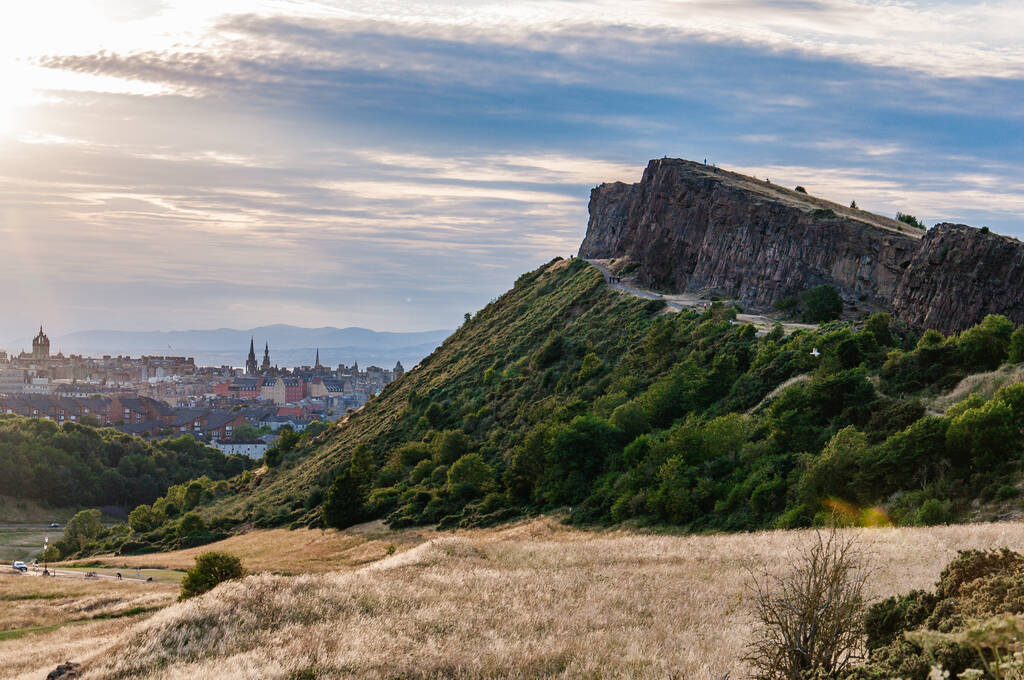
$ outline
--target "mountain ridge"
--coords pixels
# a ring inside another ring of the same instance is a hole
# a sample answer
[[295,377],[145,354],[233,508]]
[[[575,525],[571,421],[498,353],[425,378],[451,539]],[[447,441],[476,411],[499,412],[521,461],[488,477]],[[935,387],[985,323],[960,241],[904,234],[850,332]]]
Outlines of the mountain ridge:
[[1024,243],[965,225],[942,223],[925,232],[905,223],[737,173],[683,159],[652,159],[638,184],[606,183],[591,191],[589,228],[578,254],[586,258],[624,258],[636,263],[639,282],[660,290],[730,297],[745,305],[764,309],[816,286],[830,285],[836,288],[854,316],[880,310],[892,312],[899,319],[948,334],[978,323],[987,314],[1002,314],[1019,324],[1024,320]]

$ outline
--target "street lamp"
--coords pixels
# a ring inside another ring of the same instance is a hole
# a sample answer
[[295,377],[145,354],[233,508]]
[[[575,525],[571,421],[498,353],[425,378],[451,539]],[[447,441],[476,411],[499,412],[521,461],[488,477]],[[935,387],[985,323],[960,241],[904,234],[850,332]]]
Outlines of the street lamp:
[[47,561],[48,543],[48,535],[44,539],[44,548],[43,552],[44,564],[44,569],[43,576],[48,575]]

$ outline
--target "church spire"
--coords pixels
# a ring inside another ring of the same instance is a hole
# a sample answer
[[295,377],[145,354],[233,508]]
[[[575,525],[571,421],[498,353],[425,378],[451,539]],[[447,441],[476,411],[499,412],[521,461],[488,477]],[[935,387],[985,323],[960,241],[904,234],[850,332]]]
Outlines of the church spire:
[[269,350],[269,345],[268,341],[265,345],[265,350],[261,367],[261,372],[266,373],[271,369],[271,364]]
[[319,356],[319,350],[317,347],[316,352],[315,363],[314,368],[316,369],[320,369],[321,367]]
[[250,347],[246,363],[246,374],[253,375],[257,374],[257,364],[254,347],[254,339],[251,336]]

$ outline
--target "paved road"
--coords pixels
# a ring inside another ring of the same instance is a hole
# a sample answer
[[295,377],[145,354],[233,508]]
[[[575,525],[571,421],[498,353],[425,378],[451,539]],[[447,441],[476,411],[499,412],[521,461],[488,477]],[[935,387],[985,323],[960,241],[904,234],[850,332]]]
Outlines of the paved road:
[[[81,570],[71,570],[50,568],[49,572],[53,577],[66,578],[88,581],[97,581],[104,580],[143,583],[147,582],[146,578],[135,578],[133,570],[129,569],[123,570],[123,579],[117,579],[116,575],[96,573],[94,575],[86,576],[89,572]],[[43,577],[43,567],[37,569],[30,566],[28,571],[23,574],[28,577]],[[11,572],[16,571],[11,568]]]
[[[606,261],[589,259],[586,261],[600,270],[611,287],[637,297],[647,299],[661,299],[665,301],[667,309],[672,312],[676,312],[686,309],[703,309],[712,304],[712,300],[685,293],[679,294],[661,294],[638,287],[632,284],[621,281],[611,282],[611,273]],[[759,335],[764,335],[778,322],[768,316],[749,314],[737,314],[737,322],[754,325],[757,329]],[[786,335],[798,329],[815,330],[817,326],[809,324],[781,322]]]

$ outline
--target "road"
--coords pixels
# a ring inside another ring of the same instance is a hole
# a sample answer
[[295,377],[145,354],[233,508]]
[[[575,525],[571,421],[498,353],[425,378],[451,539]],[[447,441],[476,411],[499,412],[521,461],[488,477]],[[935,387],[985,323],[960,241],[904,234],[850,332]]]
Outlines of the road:
[[[694,309],[701,310],[712,304],[712,300],[685,293],[677,294],[662,294],[638,287],[632,282],[627,283],[621,280],[614,282],[610,281],[612,276],[607,260],[588,259],[586,261],[601,271],[608,285],[615,289],[643,299],[660,299],[665,301],[667,311],[676,312],[686,309]],[[755,325],[758,335],[764,335],[777,323],[781,323],[784,331],[787,335],[798,329],[812,330],[817,329],[817,325],[788,322],[780,322],[767,316],[741,313],[736,318],[739,323]]]

